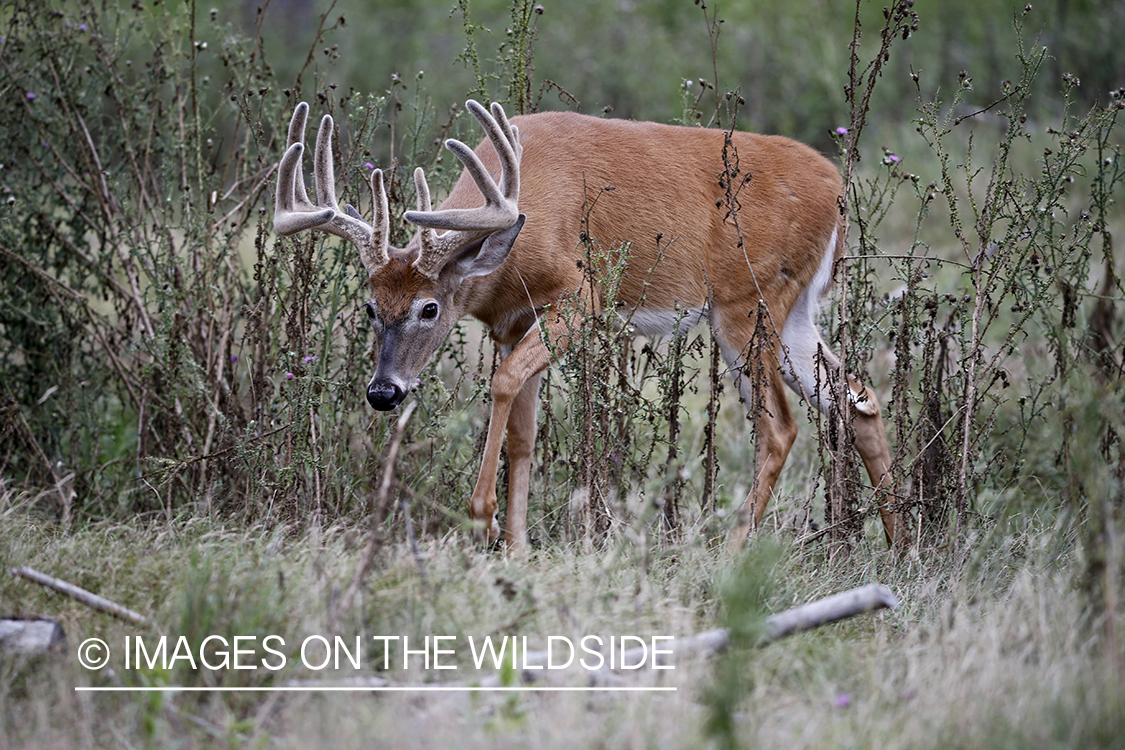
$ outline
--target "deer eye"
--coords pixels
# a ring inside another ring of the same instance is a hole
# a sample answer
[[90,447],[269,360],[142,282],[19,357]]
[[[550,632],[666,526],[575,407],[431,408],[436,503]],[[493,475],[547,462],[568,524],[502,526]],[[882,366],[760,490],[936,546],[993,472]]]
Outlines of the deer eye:
[[437,302],[428,302],[422,308],[420,317],[424,320],[432,320],[438,316],[439,308]]
[[377,317],[377,313],[374,304],[368,300],[363,306],[367,316],[371,320],[375,320]]

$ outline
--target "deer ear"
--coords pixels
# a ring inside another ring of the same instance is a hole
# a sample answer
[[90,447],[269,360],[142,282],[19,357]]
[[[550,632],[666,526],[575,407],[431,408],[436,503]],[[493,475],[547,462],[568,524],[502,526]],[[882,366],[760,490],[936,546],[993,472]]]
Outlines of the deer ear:
[[495,232],[483,240],[469,245],[460,252],[452,261],[460,277],[466,278],[491,274],[505,262],[525,222],[525,215],[520,213],[516,222],[509,227]]

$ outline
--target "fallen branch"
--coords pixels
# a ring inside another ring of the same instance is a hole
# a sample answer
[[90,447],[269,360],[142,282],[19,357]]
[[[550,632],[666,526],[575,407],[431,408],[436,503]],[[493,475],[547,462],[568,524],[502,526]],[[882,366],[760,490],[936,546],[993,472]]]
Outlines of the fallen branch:
[[867,612],[885,608],[896,609],[900,603],[889,588],[881,584],[873,583],[833,595],[768,617],[766,621],[766,633],[761,643],[767,643],[795,633],[811,629]]
[[23,578],[56,591],[72,598],[93,609],[105,612],[124,620],[140,625],[146,625],[150,622],[148,618],[136,612],[70,583],[44,574],[25,566],[20,566],[11,571],[11,575]]
[[[881,584],[873,583],[811,602],[766,618],[764,632],[756,645],[762,646],[785,637],[867,612],[885,608],[897,608],[898,600],[890,589]],[[672,656],[685,657],[693,654],[722,651],[730,644],[729,629],[719,628],[676,640],[670,649]],[[590,671],[591,684],[616,684],[621,675],[604,668]],[[635,648],[622,651],[618,657],[618,663],[639,663],[647,657],[646,648]],[[547,658],[547,651],[527,652],[521,663],[535,667],[545,665]],[[543,669],[533,671],[523,670],[520,676],[522,681],[531,682],[542,678]],[[656,663],[670,663],[670,657],[663,656]]]
[[[885,608],[898,608],[898,600],[888,587],[873,583],[821,599],[768,617],[765,622],[764,632],[756,645],[763,646],[781,638],[864,613]],[[589,671],[579,665],[561,669],[547,669],[548,651],[527,652],[519,657],[521,665],[507,680],[498,672],[489,674],[482,679],[441,683],[444,688],[469,687],[502,687],[508,684],[574,684],[576,675],[581,675],[586,685],[599,687],[624,685],[624,674],[604,666]],[[617,654],[617,663],[640,663],[650,659],[657,664],[671,663],[672,658],[723,651],[730,643],[729,629],[720,628],[677,639],[668,647],[672,657],[662,655],[658,661],[644,648],[628,649]],[[344,685],[375,690],[410,688],[409,683],[396,683],[376,676],[363,676],[342,680],[290,680],[286,686],[310,689]],[[630,676],[649,670],[629,671]]]

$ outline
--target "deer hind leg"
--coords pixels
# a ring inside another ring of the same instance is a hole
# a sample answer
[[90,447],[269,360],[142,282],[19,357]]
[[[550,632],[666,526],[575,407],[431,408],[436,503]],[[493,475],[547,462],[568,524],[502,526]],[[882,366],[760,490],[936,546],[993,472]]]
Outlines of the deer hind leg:
[[[826,414],[831,414],[836,401],[833,391],[841,382],[842,365],[839,359],[824,343],[814,323],[816,290],[810,288],[804,292],[787,319],[782,336],[783,347],[781,373],[786,383],[796,392]],[[878,490],[891,488],[890,456],[879,403],[873,392],[853,378],[847,376],[847,399],[853,405],[855,445],[873,486]],[[890,493],[880,511],[888,544],[901,543],[904,539],[902,520],[889,506],[896,499]]]
[[787,401],[783,381],[779,375],[777,355],[778,337],[773,332],[772,319],[763,310],[748,316],[733,306],[712,311],[713,334],[716,338],[750,420],[754,423],[756,432],[753,483],[745,503],[738,513],[738,519],[731,540],[733,549],[739,549],[750,530],[761,523],[775,485],[797,435],[798,428]]
[[798,427],[789,407],[782,382],[776,375],[776,366],[765,368],[769,374],[763,382],[752,385],[749,376],[743,372],[736,376],[736,382],[749,416],[756,424],[755,473],[751,490],[739,514],[733,538],[735,548],[740,547],[751,528],[757,528],[761,523],[778,478],[798,433]]

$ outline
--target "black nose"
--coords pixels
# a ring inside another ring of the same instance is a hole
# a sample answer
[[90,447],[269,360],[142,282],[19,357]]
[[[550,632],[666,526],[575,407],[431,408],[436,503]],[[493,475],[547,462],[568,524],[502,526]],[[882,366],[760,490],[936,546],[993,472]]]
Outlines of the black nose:
[[392,410],[400,404],[406,395],[404,391],[392,382],[384,382],[382,383],[372,383],[367,390],[367,400],[374,409],[382,411]]

